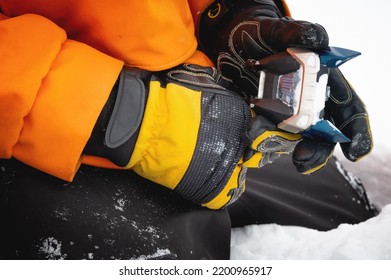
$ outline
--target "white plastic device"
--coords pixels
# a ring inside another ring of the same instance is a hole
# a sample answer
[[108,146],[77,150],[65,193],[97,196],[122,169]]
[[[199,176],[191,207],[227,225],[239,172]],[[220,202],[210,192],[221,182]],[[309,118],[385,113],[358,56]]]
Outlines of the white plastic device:
[[[294,133],[298,133],[309,128],[319,120],[321,112],[324,108],[327,97],[327,87],[328,71],[320,71],[321,68],[319,55],[311,51],[297,48],[288,48],[287,52],[300,63],[300,68],[295,72],[278,76],[278,81],[274,86],[275,97],[293,110],[293,114],[289,117],[278,124],[278,127],[283,130]],[[266,72],[262,71],[260,73],[259,89],[257,99],[262,99],[264,96]]]

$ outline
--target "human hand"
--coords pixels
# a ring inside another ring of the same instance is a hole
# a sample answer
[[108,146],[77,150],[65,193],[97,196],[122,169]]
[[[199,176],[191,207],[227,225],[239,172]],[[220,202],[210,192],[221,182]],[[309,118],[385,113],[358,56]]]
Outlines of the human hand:
[[[324,49],[328,47],[328,35],[326,31],[321,25],[305,21],[298,21],[283,16],[283,12],[279,10],[273,1],[264,1],[257,3],[253,1],[242,1],[234,4],[221,16],[214,19],[208,19],[205,12],[203,19],[207,24],[200,23],[200,42],[205,51],[215,62],[221,71],[224,78],[233,82],[243,97],[250,99],[258,94],[259,76],[260,69],[247,62],[251,61],[258,61],[285,50],[290,47],[307,49],[315,51]],[[352,142],[340,144],[346,157],[350,160],[355,161],[369,153],[372,147],[372,140],[367,112],[364,105],[338,69],[332,69],[330,75],[328,84],[330,88],[331,96],[326,104],[324,118],[333,122]],[[334,151],[335,143],[316,139],[304,138],[294,150],[292,157],[293,161],[299,172],[306,174],[312,173],[324,166]],[[212,36],[219,39],[215,41]]]
[[[330,88],[330,96],[325,107],[325,118],[331,120],[341,132],[351,140],[350,142],[340,143],[340,145],[345,157],[349,160],[354,162],[369,154],[373,147],[373,143],[368,114],[365,105],[345,78],[339,69],[335,68],[330,70],[328,85]],[[302,142],[297,145],[292,157],[294,163],[298,171],[305,174],[309,174],[319,169],[325,165],[333,153],[336,143],[305,138]]]

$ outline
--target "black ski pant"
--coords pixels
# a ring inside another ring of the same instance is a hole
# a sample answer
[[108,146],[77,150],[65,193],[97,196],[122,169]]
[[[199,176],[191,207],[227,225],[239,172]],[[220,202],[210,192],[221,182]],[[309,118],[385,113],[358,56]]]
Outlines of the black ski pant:
[[330,230],[342,223],[359,223],[376,215],[376,210],[372,208],[359,181],[348,177],[346,173],[334,159],[322,170],[313,175],[305,176],[297,173],[288,157],[281,159],[270,165],[258,170],[251,170],[248,175],[246,191],[236,203],[223,210],[215,211],[202,208],[182,199],[173,192],[140,177],[131,171],[111,170],[82,166],[72,183],[65,182],[29,167],[15,160],[0,160],[0,259],[230,259],[230,240],[231,228],[254,224],[276,223],[283,225],[295,225],[321,230]]

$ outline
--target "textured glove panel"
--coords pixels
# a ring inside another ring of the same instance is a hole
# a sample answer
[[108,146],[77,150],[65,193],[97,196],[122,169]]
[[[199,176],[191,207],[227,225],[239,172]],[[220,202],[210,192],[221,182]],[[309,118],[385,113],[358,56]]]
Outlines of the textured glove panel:
[[184,177],[175,190],[183,196],[201,204],[205,203],[217,196],[228,182],[230,176],[240,159],[245,149],[245,143],[243,136],[245,130],[250,120],[250,114],[247,104],[236,97],[232,97],[208,92],[204,92],[202,99],[202,106],[201,121],[196,148],[190,165]]

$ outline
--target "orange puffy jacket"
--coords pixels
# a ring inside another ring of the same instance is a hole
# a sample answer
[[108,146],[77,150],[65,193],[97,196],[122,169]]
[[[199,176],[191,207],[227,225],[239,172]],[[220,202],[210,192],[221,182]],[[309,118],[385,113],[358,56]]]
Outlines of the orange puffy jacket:
[[89,138],[95,123],[124,64],[150,70],[161,70],[170,68],[184,62],[207,65],[211,63],[206,56],[196,50],[197,42],[194,29],[197,12],[213,1],[168,0],[163,2],[151,0],[136,1],[124,0],[111,1],[107,0],[58,0],[54,1],[36,0],[0,0],[0,158],[15,158],[45,172],[66,180],[72,180],[80,164],[83,160],[82,151]]

